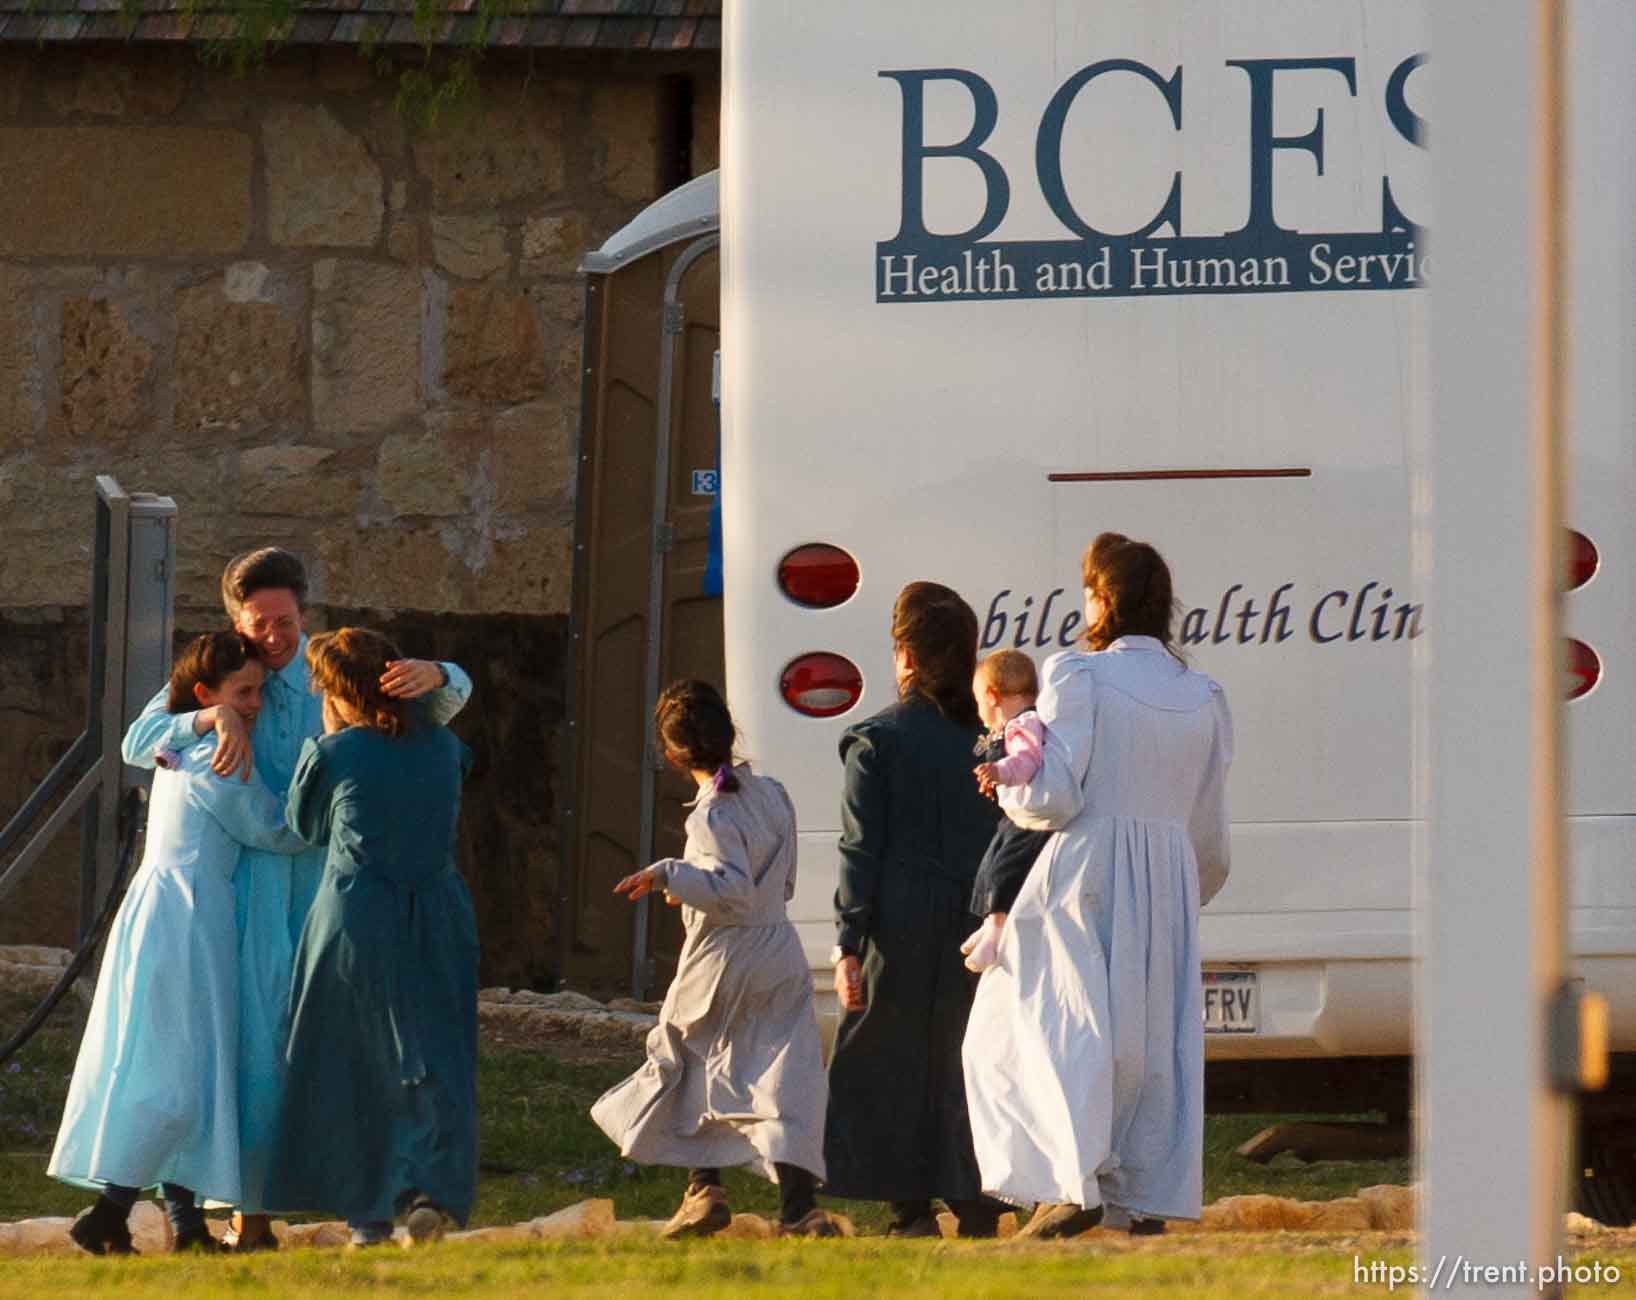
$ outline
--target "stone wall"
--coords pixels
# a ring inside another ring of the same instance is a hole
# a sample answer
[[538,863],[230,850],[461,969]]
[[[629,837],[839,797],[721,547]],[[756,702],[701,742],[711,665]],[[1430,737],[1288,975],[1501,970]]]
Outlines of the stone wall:
[[[0,818],[15,808],[82,724],[86,595],[96,474],[177,500],[180,631],[212,625],[223,561],[253,544],[282,543],[307,557],[317,621],[364,619],[396,634],[409,654],[457,658],[477,680],[477,699],[459,729],[478,749],[461,854],[485,923],[485,981],[522,986],[550,980],[562,776],[556,761],[569,607],[583,294],[577,260],[669,186],[715,164],[720,81],[713,63],[630,56],[489,56],[480,67],[480,94],[421,131],[394,109],[393,86],[348,48],[285,52],[245,79],[165,46],[23,47],[0,49]],[[67,942],[78,841],[66,836],[25,892],[0,905],[0,941]]]

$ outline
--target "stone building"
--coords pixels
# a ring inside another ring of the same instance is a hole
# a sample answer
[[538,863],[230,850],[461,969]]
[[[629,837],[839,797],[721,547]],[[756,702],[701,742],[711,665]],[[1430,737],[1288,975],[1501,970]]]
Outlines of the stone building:
[[[83,725],[93,477],[112,473],[127,490],[167,494],[178,502],[178,634],[219,624],[218,575],[227,557],[257,543],[286,544],[309,560],[313,626],[365,621],[395,635],[410,655],[455,659],[472,672],[477,694],[456,728],[478,755],[463,818],[461,862],[478,903],[487,982],[537,985],[555,977],[563,723],[584,292],[578,259],[660,194],[717,164],[720,0],[535,0],[528,14],[503,21],[478,66],[478,89],[424,129],[394,106],[398,60],[422,58],[407,17],[308,5],[262,69],[242,76],[199,55],[214,20],[156,4],[132,26],[109,0],[50,17],[26,0],[0,0],[0,821],[15,810]],[[78,836],[66,833],[20,891],[0,904],[0,942],[70,942],[77,912]],[[455,17],[439,38],[458,42],[469,19]]]

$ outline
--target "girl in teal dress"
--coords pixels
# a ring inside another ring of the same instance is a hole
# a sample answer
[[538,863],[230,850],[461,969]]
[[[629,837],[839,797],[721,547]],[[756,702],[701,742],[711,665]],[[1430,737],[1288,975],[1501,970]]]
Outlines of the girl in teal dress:
[[[102,1191],[95,1205],[69,1230],[76,1243],[92,1253],[131,1253],[128,1214],[141,1189],[158,1185],[174,1230],[174,1249],[214,1248],[199,1202],[206,1197],[233,1204],[240,1196],[238,1105],[238,976],[233,875],[244,844],[287,855],[302,844],[285,826],[283,809],[260,780],[221,779],[209,770],[217,739],[213,730],[181,752],[167,752],[154,776],[144,856],[114,922],[48,1173],[62,1181]],[[259,710],[264,672],[253,646],[233,631],[200,636],[179,656],[171,676],[167,705],[172,713],[231,708],[251,724]]]
[[401,657],[386,637],[365,629],[345,628],[311,638],[306,653],[312,683],[323,693],[325,736],[307,741],[291,782],[287,809],[290,825],[310,843],[329,845],[323,875],[296,950],[286,1062],[288,1077],[277,1130],[284,1136],[269,1168],[268,1197],[273,1203],[320,1207],[346,1217],[358,1247],[389,1240],[395,1215],[407,1211],[410,1236],[418,1241],[441,1234],[448,1215],[464,1224],[474,1201],[477,1157],[476,1058],[477,935],[470,896],[453,862],[461,784],[472,759],[466,746],[419,710],[387,697],[378,686],[387,662]]

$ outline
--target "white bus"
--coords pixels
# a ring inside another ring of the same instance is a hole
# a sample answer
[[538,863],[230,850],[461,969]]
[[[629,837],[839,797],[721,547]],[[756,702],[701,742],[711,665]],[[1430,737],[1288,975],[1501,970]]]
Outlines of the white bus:
[[[1017,646],[1041,658],[1073,642],[1080,625],[1079,554],[1106,529],[1152,541],[1171,562],[1183,611],[1177,625],[1189,661],[1224,684],[1236,718],[1232,879],[1202,916],[1211,1106],[1408,1111],[1412,1037],[1412,666],[1418,634],[1438,616],[1413,596],[1414,462],[1426,419],[1431,105],[1422,0],[1266,0],[1252,5],[1206,0],[831,0],[817,6],[728,1],[724,57],[722,461],[728,688],[750,752],[789,786],[800,816],[801,883],[793,908],[816,972],[832,943],[842,730],[893,700],[888,612],[903,583],[928,578],[957,588],[978,612],[983,647]],[[1580,3],[1575,128],[1574,198],[1576,359],[1569,662],[1574,946],[1579,974],[1611,1001],[1617,1073],[1585,1147],[1591,1210],[1610,1220],[1636,1218],[1636,754],[1636,675],[1626,671],[1636,585],[1622,559],[1634,553],[1632,242],[1635,95],[1622,68],[1596,67],[1589,50],[1636,48],[1630,5]]]

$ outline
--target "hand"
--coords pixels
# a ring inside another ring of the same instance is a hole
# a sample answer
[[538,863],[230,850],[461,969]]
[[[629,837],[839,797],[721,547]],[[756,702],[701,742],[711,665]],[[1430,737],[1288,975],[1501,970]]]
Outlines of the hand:
[[865,1009],[866,1001],[860,959],[854,955],[846,955],[834,967],[834,987],[838,1000],[843,1011],[860,1011]]
[[249,782],[253,760],[248,728],[242,716],[231,708],[219,706],[215,710],[214,727],[218,737],[216,750],[211,762],[211,769],[218,776],[226,778],[238,771],[242,781]]
[[992,797],[997,784],[995,777],[995,765],[987,761],[976,766],[973,770],[981,793],[986,797]]
[[681,900],[667,890],[664,894],[664,900],[666,904],[673,907],[677,907],[681,905]]
[[432,661],[407,659],[389,661],[380,683],[383,692],[395,699],[414,700],[447,684],[442,664]]
[[657,866],[652,866],[622,878],[613,887],[613,892],[626,895],[630,900],[634,901],[659,888],[662,883],[662,874]]

